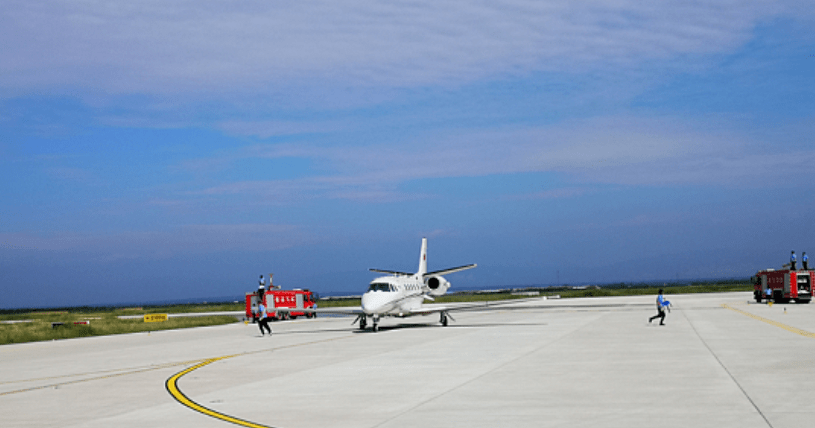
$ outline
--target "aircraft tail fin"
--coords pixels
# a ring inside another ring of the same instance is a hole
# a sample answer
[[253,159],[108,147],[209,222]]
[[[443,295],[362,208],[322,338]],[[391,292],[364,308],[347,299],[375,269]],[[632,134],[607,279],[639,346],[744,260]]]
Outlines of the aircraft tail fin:
[[425,275],[427,272],[427,259],[426,261],[427,253],[427,238],[422,238],[421,252],[419,265],[419,269],[417,274],[421,276]]

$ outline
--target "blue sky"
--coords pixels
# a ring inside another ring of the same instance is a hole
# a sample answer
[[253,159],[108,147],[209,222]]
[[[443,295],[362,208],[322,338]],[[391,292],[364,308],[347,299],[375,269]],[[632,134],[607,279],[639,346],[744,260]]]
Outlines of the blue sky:
[[746,277],[761,268],[781,266],[791,250],[806,251],[815,240],[813,229],[815,145],[815,15],[808,1],[635,2],[619,1],[405,2],[309,1],[283,5],[261,1],[145,1],[130,5],[109,1],[35,3],[5,0],[0,8],[0,267],[0,307],[62,306],[239,295],[253,288],[258,274],[274,272],[276,283],[326,292],[361,292],[373,277],[368,268],[415,270],[421,236],[429,237],[429,269],[478,262],[478,269],[449,276],[454,288],[536,284],[666,280],[681,278]]

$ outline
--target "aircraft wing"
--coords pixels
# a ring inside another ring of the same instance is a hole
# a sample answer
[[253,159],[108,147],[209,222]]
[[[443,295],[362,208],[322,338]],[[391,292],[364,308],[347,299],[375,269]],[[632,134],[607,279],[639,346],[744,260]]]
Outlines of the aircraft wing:
[[415,274],[410,273],[395,271],[388,270],[374,269],[372,268],[368,271],[374,272],[390,274],[401,276],[411,276]]
[[360,307],[340,307],[318,308],[316,309],[306,308],[279,307],[281,308],[268,308],[267,312],[299,312],[319,314],[355,315],[365,314]]
[[412,311],[409,315],[428,315],[433,313],[463,311],[476,311],[499,310],[507,309],[508,305],[520,303],[525,303],[535,301],[542,301],[543,297],[536,297],[534,298],[510,299],[495,301],[486,301],[474,302],[456,303],[449,305],[427,305],[417,310]]
[[463,266],[445,269],[426,273],[425,276],[434,275],[444,275],[461,271],[477,267],[476,263]]

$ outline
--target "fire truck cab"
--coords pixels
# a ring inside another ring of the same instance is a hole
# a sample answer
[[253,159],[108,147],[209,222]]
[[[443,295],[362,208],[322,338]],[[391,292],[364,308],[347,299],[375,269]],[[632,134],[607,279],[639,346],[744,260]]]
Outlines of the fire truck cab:
[[[267,310],[267,314],[271,320],[295,319],[296,317],[305,315],[307,318],[316,317],[316,314],[297,311],[276,312],[274,308],[288,308],[307,309],[316,307],[317,294],[307,289],[301,289],[287,290],[273,289],[263,292],[263,302]],[[253,323],[257,321],[257,309],[260,298],[260,292],[246,292],[246,319],[251,319]]]
[[764,300],[771,300],[777,303],[786,303],[793,300],[797,303],[809,303],[812,298],[812,290],[813,270],[794,270],[784,269],[780,270],[766,269],[759,272],[750,279],[754,286],[754,297],[757,302]]

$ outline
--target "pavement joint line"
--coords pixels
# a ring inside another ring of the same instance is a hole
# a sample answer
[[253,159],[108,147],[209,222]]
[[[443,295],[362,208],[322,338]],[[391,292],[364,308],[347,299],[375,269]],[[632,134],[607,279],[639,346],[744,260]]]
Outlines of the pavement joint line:
[[726,304],[722,304],[723,308],[729,309],[747,316],[752,318],[783,329],[796,334],[806,337],[815,338],[815,333],[800,329],[769,319],[735,308],[730,306]]
[[[706,348],[739,389],[756,411],[770,428],[774,427],[767,418],[766,416],[748,394],[712,349],[702,337],[690,319],[683,311],[682,314],[689,324],[699,339]],[[724,303],[722,306],[732,309]]]
[[150,367],[127,371],[122,373],[111,374],[107,375],[84,379],[80,379],[69,381],[33,387],[10,391],[4,392],[0,392],[0,396],[8,395],[26,392],[43,389],[54,388],[62,386],[97,380],[101,380],[106,379],[150,371],[182,365],[188,364],[192,362],[200,361],[202,360],[194,360],[192,361],[188,361],[172,363],[168,363]]
[[256,423],[221,413],[201,405],[187,397],[179,388],[177,384],[178,380],[186,374],[215,362],[236,357],[260,353],[292,348],[350,338],[351,336],[344,336],[333,338],[301,343],[266,349],[246,352],[238,354],[229,355],[202,360],[197,364],[182,371],[168,378],[165,383],[165,388],[172,397],[181,404],[199,413],[218,419],[235,424],[251,428],[274,428],[269,426]]
[[[433,397],[427,399],[417,404],[409,409],[403,411],[371,427],[374,428],[382,426],[416,409],[450,393],[451,392],[471,383],[475,382],[496,371],[531,355],[560,341],[588,327],[588,326],[598,319],[594,319],[566,333],[531,350],[526,353],[504,363],[494,367],[482,373],[476,377],[449,388]],[[602,316],[597,318],[603,318]]]
[[[65,378],[95,375],[105,373],[128,372],[119,374],[135,373],[151,369],[156,369],[180,365],[196,363],[201,361],[204,359],[196,359],[179,362],[174,362],[159,364],[155,364],[148,366],[133,367],[129,368],[102,370],[90,372],[36,378],[5,381],[0,382],[1,385],[49,380]],[[93,378],[91,379],[83,379],[86,380],[93,380],[98,378]],[[101,379],[105,377],[100,377],[97,379]]]

